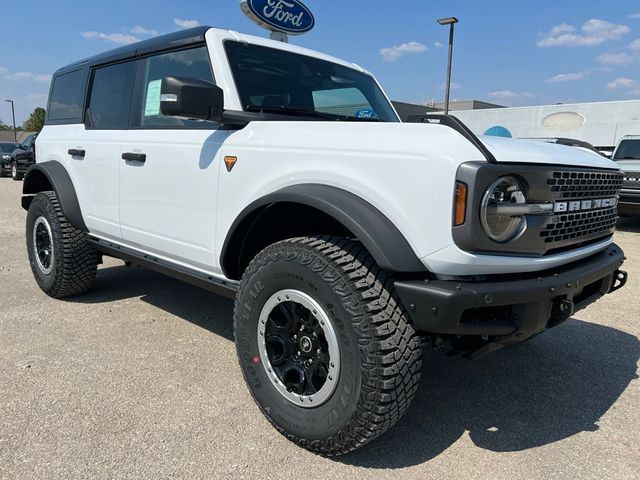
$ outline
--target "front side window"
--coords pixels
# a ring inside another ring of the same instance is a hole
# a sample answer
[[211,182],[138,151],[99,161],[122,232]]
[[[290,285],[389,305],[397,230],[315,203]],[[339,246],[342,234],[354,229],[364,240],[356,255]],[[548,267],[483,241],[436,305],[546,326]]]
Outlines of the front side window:
[[129,116],[135,73],[135,62],[131,61],[96,69],[93,74],[89,106],[92,127],[102,129],[127,129],[129,124]]
[[82,70],[77,70],[57,76],[53,79],[48,111],[48,119],[57,122],[65,121],[71,123],[75,121],[80,122],[82,115],[83,91],[82,86],[83,74]]
[[389,102],[373,78],[369,75],[354,69],[319,59],[282,50],[237,42],[227,41],[225,45],[226,51],[244,110],[251,111],[280,112],[284,114],[312,116],[321,120],[371,121],[398,122],[398,118]]
[[633,139],[631,140],[626,140],[622,141],[615,154],[614,160],[640,160],[640,139]]
[[140,108],[138,125],[143,128],[212,128],[212,123],[164,116],[160,110],[160,98],[162,79],[169,76],[201,80],[214,84],[214,80],[208,52],[205,46],[195,48],[165,53],[149,57],[142,60],[142,104]]

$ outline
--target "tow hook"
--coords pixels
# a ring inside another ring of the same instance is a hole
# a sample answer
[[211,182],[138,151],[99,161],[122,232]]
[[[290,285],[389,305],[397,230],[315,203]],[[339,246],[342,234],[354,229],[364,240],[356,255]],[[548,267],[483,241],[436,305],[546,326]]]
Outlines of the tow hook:
[[618,270],[613,274],[613,281],[610,289],[608,293],[611,293],[625,286],[626,282],[627,284],[628,275],[626,271]]
[[560,323],[565,321],[570,318],[574,311],[574,304],[572,300],[566,299],[559,299],[555,301],[554,300],[551,312],[551,319],[554,324]]

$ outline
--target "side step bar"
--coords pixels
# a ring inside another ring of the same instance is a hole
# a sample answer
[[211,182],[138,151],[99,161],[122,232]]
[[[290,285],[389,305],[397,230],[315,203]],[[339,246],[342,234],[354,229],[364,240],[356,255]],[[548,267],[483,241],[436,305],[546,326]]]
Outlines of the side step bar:
[[149,269],[177,279],[231,299],[235,298],[238,288],[238,284],[234,282],[228,281],[179,265],[175,264],[148,254],[143,254],[137,251],[111,242],[92,237],[87,240],[94,248],[105,255],[120,259]]

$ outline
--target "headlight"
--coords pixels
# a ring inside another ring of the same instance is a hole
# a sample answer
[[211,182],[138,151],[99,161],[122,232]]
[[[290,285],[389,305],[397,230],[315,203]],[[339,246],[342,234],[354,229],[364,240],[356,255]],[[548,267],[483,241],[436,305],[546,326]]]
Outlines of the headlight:
[[481,209],[481,224],[486,234],[495,242],[504,243],[512,240],[522,232],[526,226],[526,221],[524,215],[515,213],[522,210],[526,203],[525,190],[520,181],[512,176],[506,176],[498,179],[488,188],[483,198]]
[[9,155],[2,155],[2,159],[5,160],[10,160],[11,158],[11,156]]

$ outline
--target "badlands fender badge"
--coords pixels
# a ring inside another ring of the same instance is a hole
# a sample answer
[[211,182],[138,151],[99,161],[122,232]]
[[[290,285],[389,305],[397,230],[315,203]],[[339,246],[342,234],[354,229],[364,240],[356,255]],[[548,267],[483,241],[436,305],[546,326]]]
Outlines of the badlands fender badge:
[[237,162],[238,158],[234,156],[225,156],[224,158],[224,162],[226,166],[228,172],[231,172]]
[[617,206],[618,202],[617,196],[612,198],[591,200],[580,200],[564,202],[555,202],[554,207],[554,213],[581,212]]

